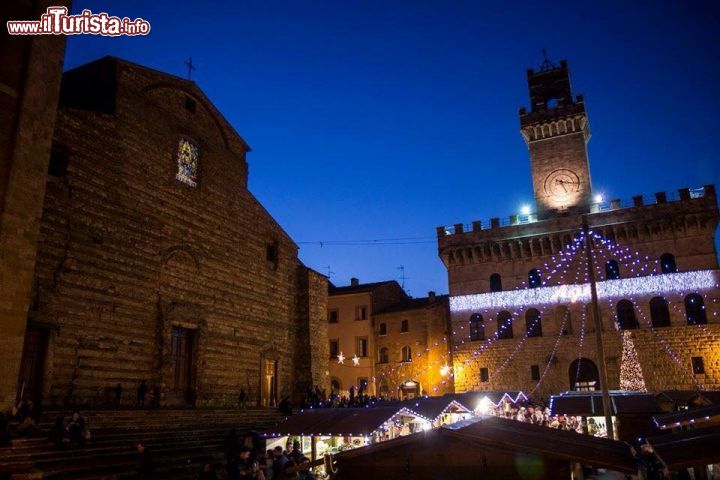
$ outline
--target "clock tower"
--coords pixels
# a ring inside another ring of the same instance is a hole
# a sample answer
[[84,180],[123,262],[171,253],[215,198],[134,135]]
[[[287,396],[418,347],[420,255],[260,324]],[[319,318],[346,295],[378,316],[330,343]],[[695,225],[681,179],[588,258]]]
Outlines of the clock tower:
[[534,192],[538,216],[542,219],[569,212],[578,213],[589,210],[592,197],[587,145],[591,135],[583,98],[580,94],[573,99],[567,62],[563,59],[557,67],[546,60],[539,72],[529,69],[527,73],[531,104],[530,111],[525,108],[520,109],[521,132],[529,149]]

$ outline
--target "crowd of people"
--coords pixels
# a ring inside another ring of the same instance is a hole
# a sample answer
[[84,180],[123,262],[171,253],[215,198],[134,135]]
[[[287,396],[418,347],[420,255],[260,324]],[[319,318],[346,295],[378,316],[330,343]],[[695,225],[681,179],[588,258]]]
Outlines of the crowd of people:
[[585,421],[582,416],[551,415],[550,408],[542,405],[534,405],[530,403],[520,404],[513,404],[505,402],[497,406],[490,404],[487,407],[487,413],[493,415],[527,423],[558,429],[599,436],[606,436],[606,431],[604,426],[595,422],[591,417]]
[[371,396],[366,393],[363,385],[357,387],[351,386],[348,391],[348,395],[342,395],[332,389],[328,396],[326,389],[321,390],[318,386],[310,387],[303,398],[300,407],[301,409],[312,408],[353,408],[362,407],[384,401],[382,397]]

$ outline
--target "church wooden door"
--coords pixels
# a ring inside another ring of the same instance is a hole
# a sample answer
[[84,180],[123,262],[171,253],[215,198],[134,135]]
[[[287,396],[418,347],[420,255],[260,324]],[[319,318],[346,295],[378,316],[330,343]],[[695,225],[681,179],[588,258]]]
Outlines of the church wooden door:
[[193,330],[179,327],[173,327],[172,332],[171,360],[173,369],[172,378],[172,391],[179,400],[192,403],[192,382],[194,343],[194,334]]
[[25,336],[20,371],[18,387],[18,396],[23,399],[37,401],[41,399],[46,355],[48,344],[48,331],[45,329],[28,325]]

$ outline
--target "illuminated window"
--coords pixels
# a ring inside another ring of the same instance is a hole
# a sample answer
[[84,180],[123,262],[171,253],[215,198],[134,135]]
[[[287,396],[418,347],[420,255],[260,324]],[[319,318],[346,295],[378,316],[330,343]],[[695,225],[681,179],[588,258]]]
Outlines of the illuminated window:
[[176,179],[190,186],[197,187],[198,176],[199,156],[199,150],[198,146],[185,137],[181,137],[178,146],[177,160],[178,170],[176,175]]
[[412,354],[410,346],[406,346],[402,348],[401,353],[402,362],[411,362],[412,360]]
[[366,357],[367,355],[368,343],[367,337],[357,337],[356,340],[356,355],[359,357]]

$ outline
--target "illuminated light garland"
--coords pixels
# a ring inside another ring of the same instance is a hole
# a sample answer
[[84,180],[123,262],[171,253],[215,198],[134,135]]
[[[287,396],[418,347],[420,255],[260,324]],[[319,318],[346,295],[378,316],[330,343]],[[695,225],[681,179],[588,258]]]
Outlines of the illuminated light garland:
[[[484,309],[499,309],[521,305],[542,305],[562,303],[587,302],[591,301],[590,284],[563,285],[522,290],[495,292],[479,294],[456,296],[450,298],[450,308],[452,313],[469,312]],[[679,292],[678,286],[682,284],[683,290],[705,290],[715,288],[718,283],[718,273],[712,269],[677,273],[669,273],[649,276],[600,281],[596,282],[598,298],[613,298],[664,292]]]
[[528,396],[532,397],[536,390],[539,388],[548,372],[557,352],[560,341],[562,337],[562,333],[567,323],[568,316],[567,314],[561,326],[560,331],[557,337],[553,347],[552,352],[544,369],[544,370],[537,383]]
[[623,347],[622,352],[620,374],[620,389],[641,392],[646,392],[647,390],[637,352],[634,345],[631,331],[627,330],[622,332],[622,343]]
[[585,329],[585,325],[587,314],[587,310],[582,308],[581,317],[581,324],[580,328],[578,353],[577,362],[577,366],[574,385],[577,385],[579,378],[581,367],[581,360],[583,352],[584,345]]

